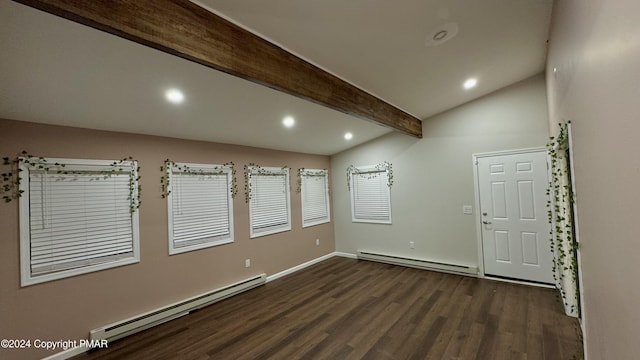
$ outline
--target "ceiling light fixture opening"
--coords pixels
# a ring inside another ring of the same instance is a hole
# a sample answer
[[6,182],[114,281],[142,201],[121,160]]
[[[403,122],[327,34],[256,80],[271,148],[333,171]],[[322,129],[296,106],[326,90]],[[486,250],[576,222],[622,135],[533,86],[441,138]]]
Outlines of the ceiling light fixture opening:
[[477,84],[477,79],[473,78],[469,78],[463,83],[463,87],[468,90],[469,89],[474,88]]
[[165,96],[166,100],[174,104],[179,104],[183,102],[184,100],[184,95],[180,90],[176,89],[169,89],[165,92]]
[[446,30],[441,30],[437,32],[433,35],[433,40],[438,41],[439,41],[443,39],[448,35],[448,31]]
[[450,40],[456,36],[458,32],[459,28],[457,23],[453,22],[450,22],[445,24],[440,25],[432,29],[428,34],[425,41],[425,46],[429,47],[436,46],[440,45]]
[[351,132],[347,132],[346,134],[345,132],[344,138],[347,140],[351,140],[353,138],[353,134]]
[[286,116],[282,121],[282,123],[285,127],[290,128],[294,126],[295,124],[295,119],[291,116]]

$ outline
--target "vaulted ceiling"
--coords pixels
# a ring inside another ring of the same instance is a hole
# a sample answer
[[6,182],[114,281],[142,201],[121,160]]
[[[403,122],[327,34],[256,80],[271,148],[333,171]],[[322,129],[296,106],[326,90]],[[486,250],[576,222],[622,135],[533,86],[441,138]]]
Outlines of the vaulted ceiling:
[[[333,154],[386,133],[389,129],[147,47],[13,2],[1,2],[0,7],[0,43],[3,53],[0,57],[0,118],[228,143],[318,154]],[[543,71],[552,0],[498,0],[464,1],[403,0],[391,2],[384,0],[321,1],[279,0],[200,0],[195,3],[249,30],[350,83],[421,119],[447,110]],[[164,90],[177,87],[185,93],[185,101],[177,106],[164,101]],[[466,91],[461,84],[468,78],[477,78],[477,86]],[[293,116],[297,122],[290,128],[282,127],[281,120],[286,116]],[[353,133],[353,140],[344,140],[345,132]]]

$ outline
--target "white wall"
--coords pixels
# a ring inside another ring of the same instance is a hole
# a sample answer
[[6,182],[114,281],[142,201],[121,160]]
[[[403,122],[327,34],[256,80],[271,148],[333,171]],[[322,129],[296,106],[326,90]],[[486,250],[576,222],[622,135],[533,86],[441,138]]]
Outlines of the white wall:
[[547,65],[548,75],[550,123],[572,120],[579,230],[581,247],[587,353],[589,359],[639,359],[640,345],[637,334],[640,329],[640,286],[638,280],[640,273],[640,236],[638,231],[640,192],[640,144],[640,0],[563,0],[556,2],[553,15],[549,53]]
[[[463,216],[462,205],[475,205],[472,157],[473,153],[532,147],[544,146],[548,139],[548,123],[544,75],[538,75],[457,108],[423,121],[423,140],[396,133],[392,133],[331,157],[332,181],[332,192],[337,251],[354,253],[358,250],[370,250],[465,265],[478,266],[475,214]],[[391,190],[393,225],[384,225],[351,223],[349,194],[346,182],[346,170],[349,165],[370,165],[388,161],[393,164],[394,184]],[[409,241],[415,241],[415,249],[409,249]]]

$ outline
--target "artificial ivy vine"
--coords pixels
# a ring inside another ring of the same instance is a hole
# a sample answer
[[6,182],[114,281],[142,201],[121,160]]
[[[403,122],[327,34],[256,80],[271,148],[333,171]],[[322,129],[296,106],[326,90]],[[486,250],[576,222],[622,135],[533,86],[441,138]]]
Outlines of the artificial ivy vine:
[[[135,170],[131,174],[129,178],[129,195],[128,199],[130,200],[130,213],[134,213],[140,207],[141,203],[141,196],[142,188],[140,182],[141,178],[139,174],[140,170],[140,166],[136,166]],[[122,165],[126,162],[130,162],[133,164],[139,163],[130,156],[129,157],[122,159],[118,161],[115,161],[110,165],[114,168],[105,176],[110,176],[116,171],[115,168]],[[118,171],[122,171],[122,168],[118,168]]]
[[303,168],[299,168],[298,171],[297,185],[296,192],[299,193],[301,192],[302,184],[302,176],[325,176],[329,173],[326,169],[314,170],[310,170]]
[[[555,255],[553,261],[553,274],[555,282],[562,284],[568,275],[575,285],[575,294],[567,294],[563,286],[559,286],[564,305],[570,307],[571,312],[579,315],[579,307],[575,304],[579,304],[578,273],[577,253],[579,245],[574,236],[575,232],[573,210],[574,195],[571,183],[569,164],[568,124],[559,124],[561,132],[555,137],[551,137],[547,146],[551,161],[551,180],[547,192],[549,199],[547,203],[548,211],[548,220],[552,227],[550,234],[551,238],[551,250]],[[568,301],[569,297],[573,298],[574,302],[569,306]]]
[[232,183],[229,190],[234,199],[238,191],[235,164],[232,162],[228,162],[222,165],[213,167],[213,168],[205,170],[201,169],[193,169],[184,164],[178,164],[168,159],[166,159],[163,166],[160,167],[160,171],[164,173],[161,177],[161,197],[166,198],[171,193],[170,186],[170,180],[169,171],[173,169],[186,174],[193,175],[197,175],[212,176],[225,174],[225,169],[230,168],[232,177]]
[[388,182],[387,184],[390,189],[394,182],[392,165],[389,161],[385,161],[381,163],[374,166],[375,171],[362,171],[355,166],[351,164],[347,169],[347,186],[350,191],[352,174],[369,174],[369,179],[375,177],[375,173],[379,172],[386,171],[388,176]]
[[[244,186],[245,194],[245,202],[249,203],[251,196],[251,188],[250,179],[253,174],[261,175],[274,176],[279,176],[283,174],[279,171],[267,170],[258,165],[254,163],[249,163],[248,165],[244,165],[244,176],[245,182]],[[283,171],[289,168],[286,165],[279,169]]]
[[296,192],[299,193],[301,192],[302,184],[302,177],[305,173],[305,169],[303,168],[299,168],[297,174],[298,174],[297,183]]
[[23,150],[19,155],[12,159],[8,157],[3,157],[3,166],[9,166],[9,170],[1,174],[0,175],[2,179],[0,184],[2,193],[2,198],[5,203],[8,203],[21,197],[23,192],[20,188],[21,178],[18,174],[23,170],[19,168],[20,158],[29,160],[33,157]]
[[[111,169],[100,171],[87,171],[69,170],[66,166],[67,164],[56,162],[52,164],[47,161],[44,157],[38,157],[31,155],[23,150],[20,154],[13,158],[3,157],[3,165],[10,167],[10,171],[0,174],[2,180],[1,185],[2,198],[4,202],[8,203],[21,197],[23,192],[20,188],[21,181],[22,181],[20,165],[22,163],[36,170],[41,170],[49,173],[66,175],[70,174],[85,175],[89,173],[93,174],[99,177],[107,178],[112,176],[117,172],[123,172],[122,166],[127,162],[135,163],[135,160],[131,157],[124,158],[110,164]],[[140,178],[139,173],[140,168],[136,165],[136,169],[132,169],[129,181],[129,188],[130,212],[133,213],[140,207],[141,202],[140,197],[142,189],[139,183]]]

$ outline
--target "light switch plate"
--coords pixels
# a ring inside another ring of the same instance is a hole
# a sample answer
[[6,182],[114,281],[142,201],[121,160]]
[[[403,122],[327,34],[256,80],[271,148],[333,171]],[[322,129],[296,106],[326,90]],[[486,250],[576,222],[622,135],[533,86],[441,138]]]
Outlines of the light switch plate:
[[471,215],[473,213],[472,210],[472,206],[470,205],[463,205],[463,214],[467,215]]

